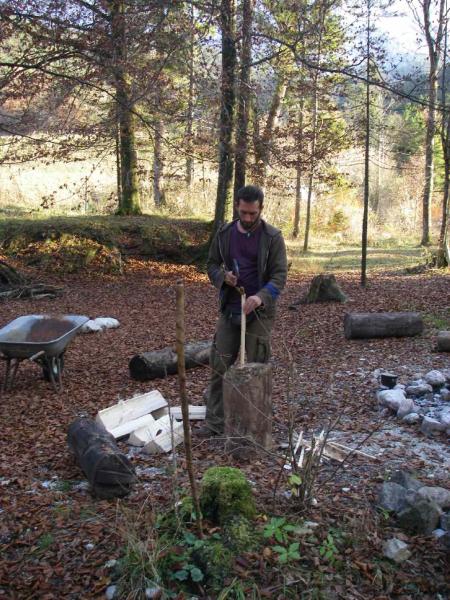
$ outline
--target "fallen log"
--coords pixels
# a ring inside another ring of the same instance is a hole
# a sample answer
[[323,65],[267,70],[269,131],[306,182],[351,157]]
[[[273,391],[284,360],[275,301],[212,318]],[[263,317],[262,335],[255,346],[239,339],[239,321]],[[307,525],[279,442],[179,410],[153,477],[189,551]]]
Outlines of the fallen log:
[[450,331],[441,331],[438,333],[437,340],[437,350],[440,352],[450,352]]
[[[134,379],[141,381],[151,380],[158,378],[164,378],[169,375],[176,374],[178,370],[177,361],[177,354],[172,348],[168,347],[158,351],[147,352],[138,354],[131,359],[129,363],[130,376]],[[211,346],[211,341],[203,341],[185,344],[185,364],[187,369],[209,364],[209,358]]]
[[102,426],[87,418],[80,418],[72,422],[68,430],[68,445],[75,455],[78,464],[89,482],[93,494],[101,498],[110,498],[126,496],[131,490],[131,486],[136,480],[135,470],[128,458],[119,450],[112,435],[105,430]]
[[223,379],[223,396],[225,421],[226,451],[230,452],[236,459],[252,459],[260,449],[270,450],[272,446],[272,369],[269,364],[253,363],[248,363],[243,366],[235,366],[228,370]]
[[379,337],[395,337],[414,336],[423,333],[423,321],[420,313],[412,312],[384,312],[382,313],[347,313],[344,318],[344,332],[346,339],[368,338]]

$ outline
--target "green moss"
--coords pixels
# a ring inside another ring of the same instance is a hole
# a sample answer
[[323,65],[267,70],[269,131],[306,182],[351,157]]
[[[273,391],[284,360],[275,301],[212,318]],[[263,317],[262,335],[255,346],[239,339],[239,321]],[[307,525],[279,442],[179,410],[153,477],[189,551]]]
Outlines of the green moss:
[[254,549],[260,541],[261,536],[252,523],[246,518],[242,516],[235,516],[226,522],[223,528],[223,536],[226,546],[228,547],[236,553],[248,552]]
[[233,564],[233,554],[222,542],[210,539],[192,552],[191,559],[193,563],[197,566],[203,574],[205,580],[211,588],[221,589],[226,578],[230,576],[230,572]]
[[200,501],[200,505],[203,516],[216,523],[223,524],[233,517],[240,515],[249,519],[253,518],[256,514],[256,510],[250,485],[240,470],[232,467],[212,467],[205,472],[202,481]]

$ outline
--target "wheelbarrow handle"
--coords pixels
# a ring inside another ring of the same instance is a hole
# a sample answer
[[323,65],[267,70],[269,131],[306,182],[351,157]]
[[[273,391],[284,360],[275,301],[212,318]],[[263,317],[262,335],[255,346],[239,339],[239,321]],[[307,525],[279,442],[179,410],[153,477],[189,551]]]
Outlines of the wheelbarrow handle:
[[29,360],[34,361],[38,358],[42,356],[43,355],[45,355],[45,351],[43,350],[41,350],[29,358]]

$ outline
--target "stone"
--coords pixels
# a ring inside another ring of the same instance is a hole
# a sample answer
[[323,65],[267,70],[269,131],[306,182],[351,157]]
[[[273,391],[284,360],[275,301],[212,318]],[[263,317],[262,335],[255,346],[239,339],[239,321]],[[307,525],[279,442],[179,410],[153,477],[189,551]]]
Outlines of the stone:
[[438,539],[439,538],[446,534],[446,531],[440,528],[436,528],[432,533],[432,535]]
[[444,374],[440,371],[436,370],[430,370],[424,377],[425,381],[434,388],[438,388],[443,386],[446,382],[446,378]]
[[412,412],[402,417],[402,421],[408,424],[413,424],[417,423],[421,421],[421,417],[418,413],[414,412]]
[[419,534],[430,535],[439,523],[441,512],[440,508],[433,502],[427,499],[423,498],[417,501],[413,504],[408,506],[398,514],[398,523],[401,528],[412,534]]
[[424,417],[421,426],[421,430],[425,435],[429,435],[436,432],[441,432],[445,431],[446,427],[441,422],[436,419],[429,417]]
[[440,544],[443,545],[447,552],[448,554],[450,551],[450,532],[448,531],[444,534],[446,535],[441,536],[439,539]]
[[397,513],[403,510],[407,506],[406,499],[406,488],[399,484],[392,481],[383,482],[380,492],[378,503],[383,509]]
[[447,382],[450,383],[450,369],[444,369],[441,371],[444,376],[445,377]]
[[410,398],[404,398],[401,402],[397,411],[397,416],[398,418],[402,418],[409,414],[414,412],[415,410],[415,405],[412,399]]
[[161,588],[155,587],[149,587],[145,589],[145,597],[146,599],[155,600],[162,598],[162,592]]
[[433,391],[432,386],[426,383],[416,383],[415,385],[411,385],[407,386],[405,392],[408,397],[417,397],[422,396]]
[[449,428],[450,426],[450,410],[443,410],[439,417],[440,422],[446,427],[444,428]]
[[450,512],[446,512],[441,515],[440,526],[440,527],[446,531],[450,531]]
[[436,486],[423,486],[418,491],[418,495],[421,497],[432,501],[441,508],[450,508],[450,491],[444,488]]
[[397,563],[400,563],[408,559],[411,555],[410,551],[407,544],[401,540],[397,538],[393,538],[386,541],[383,545],[383,555]]
[[105,596],[107,600],[112,600],[117,597],[116,596],[117,590],[117,586],[115,585],[111,585],[107,587],[105,592]]
[[414,477],[410,472],[403,470],[398,470],[393,472],[389,480],[390,481],[402,486],[408,490],[418,490],[423,487],[423,484]]
[[440,391],[440,393],[441,399],[445,402],[450,402],[450,390],[446,388],[442,388]]
[[403,399],[405,399],[405,392],[401,389],[391,389],[389,390],[384,390],[377,392],[377,397],[378,401],[381,405],[386,406],[397,413]]

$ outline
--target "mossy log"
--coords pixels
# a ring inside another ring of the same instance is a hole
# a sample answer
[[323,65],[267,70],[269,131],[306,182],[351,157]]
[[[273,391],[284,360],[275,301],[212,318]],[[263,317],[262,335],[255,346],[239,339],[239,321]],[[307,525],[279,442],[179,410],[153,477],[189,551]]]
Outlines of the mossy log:
[[272,449],[272,369],[269,364],[249,363],[242,366],[235,366],[228,370],[223,379],[223,393],[226,445],[226,450],[232,453],[235,458],[251,459],[260,448],[268,450]]
[[334,275],[330,274],[321,274],[313,278],[308,291],[304,297],[290,305],[289,309],[296,310],[297,305],[324,302],[339,302],[343,303],[347,301],[347,297],[342,291],[339,286]]
[[440,352],[450,352],[450,331],[441,331],[438,333],[437,340],[437,350]]
[[[164,378],[169,375],[176,374],[178,370],[177,357],[176,351],[169,347],[161,350],[141,353],[136,355],[130,360],[129,365],[130,374],[132,378],[140,381],[144,381],[159,378]],[[209,359],[211,348],[211,340],[198,342],[188,343],[185,347],[185,364],[187,369],[209,364]]]
[[74,453],[78,464],[89,481],[94,495],[101,498],[110,498],[126,496],[131,490],[131,486],[136,480],[135,470],[128,458],[118,448],[113,436],[105,430],[102,426],[87,418],[78,418],[70,425],[68,431],[68,445]]
[[200,505],[203,516],[215,523],[223,524],[231,519],[239,516],[251,519],[255,516],[256,512],[255,504],[250,485],[243,474],[239,469],[232,467],[211,467],[205,471],[201,482]]
[[415,312],[385,312],[381,313],[347,313],[344,318],[344,334],[347,339],[385,337],[405,337],[417,335],[423,333],[423,321],[421,315]]

